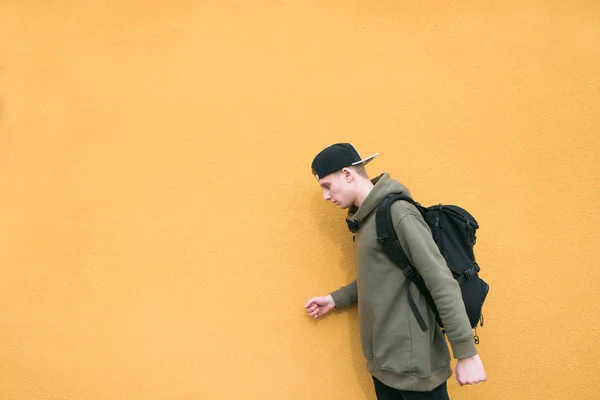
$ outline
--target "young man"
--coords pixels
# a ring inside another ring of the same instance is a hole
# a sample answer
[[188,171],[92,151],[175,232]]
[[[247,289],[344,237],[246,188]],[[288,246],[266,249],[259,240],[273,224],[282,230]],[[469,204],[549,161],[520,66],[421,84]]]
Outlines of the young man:
[[[338,143],[325,148],[312,161],[312,171],[323,190],[324,200],[348,210],[347,223],[355,233],[356,280],[326,296],[312,298],[304,305],[307,311],[315,320],[335,308],[342,308],[358,302],[362,349],[367,361],[367,369],[373,377],[376,394],[379,400],[403,399],[408,400],[427,399],[448,400],[446,381],[452,374],[449,351],[443,333],[435,321],[435,317],[418,289],[386,255],[376,240],[375,211],[382,199],[389,193],[403,193],[410,196],[408,189],[385,173],[369,181],[364,166],[378,154],[363,159],[350,143]],[[401,245],[411,264],[423,278],[436,304],[454,355],[458,360],[456,366],[456,378],[461,386],[485,381],[487,377],[473,341],[471,328],[457,283],[453,278],[431,235],[429,228],[416,208],[406,201],[398,201],[392,204],[392,218]],[[408,290],[425,319],[428,329],[422,330],[410,309]]]

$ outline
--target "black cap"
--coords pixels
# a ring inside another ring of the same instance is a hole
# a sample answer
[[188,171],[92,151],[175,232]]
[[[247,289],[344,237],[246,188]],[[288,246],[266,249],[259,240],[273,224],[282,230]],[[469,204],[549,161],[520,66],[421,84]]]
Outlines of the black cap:
[[338,143],[329,146],[320,152],[314,159],[312,163],[312,172],[318,180],[330,174],[349,166],[364,165],[371,161],[378,153],[366,158],[362,159],[357,151],[351,143]]

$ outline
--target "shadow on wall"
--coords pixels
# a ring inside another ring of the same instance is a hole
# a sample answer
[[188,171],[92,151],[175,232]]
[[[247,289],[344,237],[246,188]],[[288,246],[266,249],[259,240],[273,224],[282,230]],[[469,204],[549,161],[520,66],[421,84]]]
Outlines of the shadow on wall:
[[[327,290],[332,291],[355,280],[356,276],[352,235],[348,230],[345,220],[346,210],[341,210],[336,206],[324,202],[320,189],[315,189],[316,193],[311,199],[310,209],[316,224],[324,238],[332,242],[339,250],[342,256],[339,268],[346,272],[346,280]],[[338,317],[347,316],[349,341],[350,342],[352,358],[351,362],[359,384],[366,400],[375,400],[372,379],[366,369],[366,362],[361,349],[358,313],[356,305],[340,310],[330,314]],[[324,260],[324,265],[328,265],[328,260]]]

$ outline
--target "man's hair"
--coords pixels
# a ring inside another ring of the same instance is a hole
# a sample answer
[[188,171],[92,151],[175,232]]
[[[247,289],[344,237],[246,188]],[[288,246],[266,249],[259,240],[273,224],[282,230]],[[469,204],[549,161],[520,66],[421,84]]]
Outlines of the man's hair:
[[368,175],[364,165],[359,165],[355,166],[348,167],[348,168],[353,169],[358,175],[368,179]]

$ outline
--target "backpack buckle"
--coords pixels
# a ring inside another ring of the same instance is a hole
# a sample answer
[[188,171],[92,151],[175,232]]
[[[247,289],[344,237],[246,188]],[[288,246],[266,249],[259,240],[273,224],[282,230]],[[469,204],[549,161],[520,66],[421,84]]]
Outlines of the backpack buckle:
[[479,268],[478,264],[474,264],[474,266],[470,269],[464,272],[463,274],[466,281],[467,281],[474,277],[474,275],[478,273],[480,270],[480,266]]
[[382,235],[377,237],[377,240],[378,244],[382,245],[388,241],[390,239],[388,234],[387,233],[383,233]]
[[471,270],[466,270],[468,271],[465,271],[463,275],[464,275],[466,281],[470,280],[472,277]]
[[413,267],[409,265],[408,267],[404,268],[403,273],[409,278],[411,278],[415,276],[415,271]]

